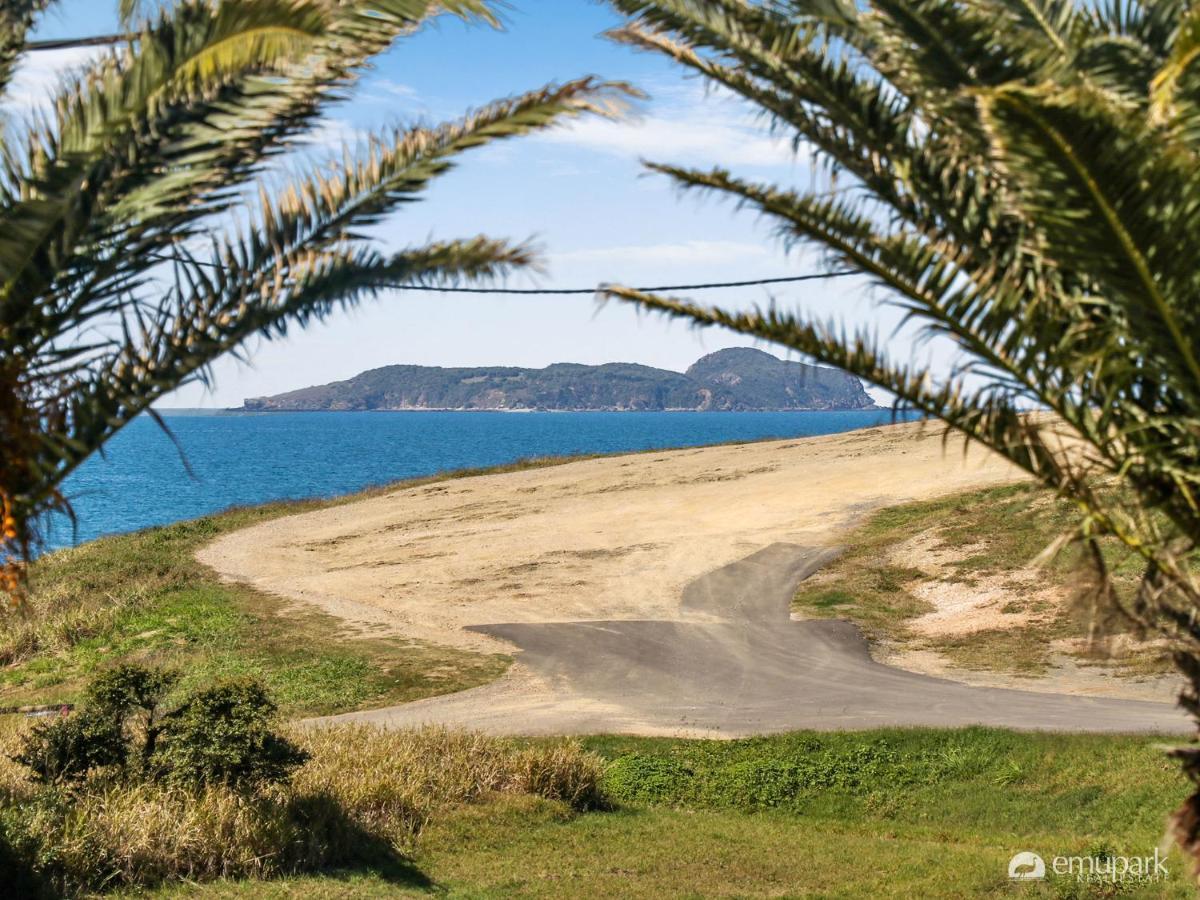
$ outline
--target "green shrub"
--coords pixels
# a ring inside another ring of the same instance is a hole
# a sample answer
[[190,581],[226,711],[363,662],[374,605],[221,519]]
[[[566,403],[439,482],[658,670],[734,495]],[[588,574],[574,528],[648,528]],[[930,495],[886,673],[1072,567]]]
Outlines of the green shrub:
[[663,805],[694,803],[712,807],[749,809],[798,807],[801,801],[822,794],[862,797],[903,785],[972,776],[989,768],[990,756],[965,745],[907,754],[887,739],[849,744],[840,741],[830,745],[808,738],[798,742],[778,739],[753,738],[730,741],[695,742],[681,755],[638,753],[622,756],[611,762],[604,781],[604,788],[614,800]]
[[896,781],[908,782],[912,780],[910,772],[912,761],[903,759],[888,742],[882,741],[836,750],[825,750],[801,762],[802,772],[801,777],[806,788],[837,788],[846,789],[869,788]]
[[41,893],[42,883],[29,860],[33,855],[33,840],[24,826],[24,818],[18,809],[0,807],[0,874],[3,878],[3,886],[9,897],[35,897]]
[[605,775],[602,788],[613,800],[652,803],[671,803],[680,802],[690,793],[694,772],[673,758],[636,753],[620,757],[611,763]]
[[284,781],[308,756],[272,729],[276,707],[260,684],[246,679],[197,691],[168,713],[160,712],[165,697],[178,678],[175,673],[124,664],[97,677],[86,691],[86,705],[72,716],[38,726],[28,733],[13,760],[28,767],[39,781],[53,783],[82,782],[93,772],[123,770],[126,775],[163,779],[188,788],[222,785],[239,790]]
[[121,719],[109,711],[100,709],[86,709],[68,717],[37,725],[25,736],[20,749],[11,759],[30,769],[37,780],[48,783],[80,782],[95,770],[114,769],[124,766],[128,753]]
[[294,770],[306,761],[308,754],[272,730],[276,707],[261,684],[250,680],[242,680],[206,689],[194,694],[163,718],[159,746],[155,753],[154,764],[171,782],[192,787],[221,784],[234,788],[251,788],[264,784],[286,781]]
[[167,694],[178,680],[178,673],[168,670],[156,670],[132,664],[122,664],[96,677],[87,688],[85,695],[88,705],[124,716],[140,713],[152,717],[158,710]]
[[811,782],[811,770],[806,766],[789,761],[752,759],[736,762],[718,771],[717,777],[706,780],[705,800],[720,806],[745,807],[781,807],[791,805]]
[[58,783],[83,781],[92,771],[124,769],[132,758],[143,770],[154,751],[159,728],[158,710],[166,694],[178,678],[174,673],[149,669],[134,665],[121,665],[96,677],[85,692],[85,704],[80,711],[70,716],[40,725],[27,735],[20,751],[12,758],[29,768],[39,781]]
[[134,743],[140,744],[136,752],[128,755],[144,774],[147,770],[154,755],[161,726],[161,709],[164,699],[178,680],[178,673],[167,670],[155,670],[136,665],[124,664],[100,675],[93,680],[85,694],[86,700],[91,708],[104,712],[121,722],[131,751]]

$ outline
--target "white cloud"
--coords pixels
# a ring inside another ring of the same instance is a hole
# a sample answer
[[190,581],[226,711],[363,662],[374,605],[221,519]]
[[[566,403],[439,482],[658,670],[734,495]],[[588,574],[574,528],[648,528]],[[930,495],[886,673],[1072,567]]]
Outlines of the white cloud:
[[803,161],[806,153],[794,151],[788,138],[771,134],[742,101],[725,92],[692,89],[666,91],[640,115],[614,121],[590,117],[577,120],[564,127],[545,133],[540,139],[560,145],[569,145],[622,157],[689,164],[735,166],[790,166]]
[[551,256],[552,263],[620,264],[672,266],[677,265],[720,265],[775,260],[777,256],[768,245],[749,242],[692,240],[687,242],[593,248],[556,253]]
[[356,99],[360,103],[387,108],[391,113],[409,116],[416,115],[424,117],[430,115],[430,108],[414,87],[388,78],[376,76],[366,81]]
[[0,109],[9,114],[23,114],[47,104],[66,77],[101,56],[107,51],[97,47],[80,47],[41,51],[27,53],[20,63],[5,93],[5,100]]
[[314,147],[337,150],[347,147],[353,149],[364,147],[370,139],[372,133],[356,126],[347,120],[334,118],[326,118],[321,120],[301,139],[301,143]]
[[580,120],[565,128],[547,133],[543,139],[556,143],[573,145],[600,152],[637,159],[694,164],[768,166],[791,165],[797,158],[787,140],[773,138],[734,122],[711,120],[702,115],[693,116],[673,114],[626,121],[591,119]]
[[411,99],[417,97],[418,93],[414,87],[386,78],[379,77],[371,80],[370,87],[372,91],[400,98]]

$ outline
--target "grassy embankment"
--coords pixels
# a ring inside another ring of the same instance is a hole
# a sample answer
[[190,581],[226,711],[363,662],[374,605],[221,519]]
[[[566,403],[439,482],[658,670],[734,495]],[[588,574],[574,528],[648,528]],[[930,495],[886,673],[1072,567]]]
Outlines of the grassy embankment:
[[989,729],[912,729],[836,734],[805,733],[729,742],[599,737],[576,744],[545,740],[514,742],[437,732],[388,734],[359,728],[299,736],[314,755],[292,784],[239,802],[218,789],[195,799],[154,788],[90,789],[74,800],[31,801],[18,771],[0,761],[0,835],[7,826],[10,842],[41,841],[45,871],[75,872],[118,891],[135,879],[158,896],[366,898],[431,894],[468,897],[838,896],[843,897],[1176,897],[1192,896],[1182,858],[1172,852],[1167,883],[1092,889],[1060,876],[1042,884],[1014,886],[1006,877],[1007,861],[1020,849],[1053,855],[1148,855],[1162,840],[1166,815],[1187,793],[1183,780],[1152,737],[1022,734]]
[[[1170,659],[1154,644],[1128,640],[1127,623],[1115,613],[1095,613],[1081,590],[1079,556],[1069,549],[1043,567],[1032,568],[1031,562],[1078,519],[1076,509],[1038,489],[1025,485],[1010,485],[893,507],[874,514],[843,541],[848,551],[821,573],[800,586],[792,608],[804,615],[850,619],[860,625],[869,638],[907,649],[926,649],[938,652],[958,667],[1036,676],[1049,669],[1057,652],[1083,665],[1103,665],[1114,674],[1136,676],[1164,674],[1172,669]],[[1005,594],[1000,613],[1013,616],[1012,621],[961,633],[931,634],[914,631],[913,620],[935,609],[919,590],[944,584],[963,594],[976,590]],[[1104,553],[1119,592],[1132,593],[1143,570],[1138,561],[1109,543]],[[1092,626],[1105,639],[1083,646]]]

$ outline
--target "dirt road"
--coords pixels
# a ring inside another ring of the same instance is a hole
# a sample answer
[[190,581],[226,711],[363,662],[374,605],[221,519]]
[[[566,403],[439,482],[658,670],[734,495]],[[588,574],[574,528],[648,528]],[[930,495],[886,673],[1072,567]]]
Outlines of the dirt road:
[[532,677],[525,685],[502,682],[471,691],[394,708],[335,717],[334,721],[366,721],[395,726],[439,723],[500,733],[557,734],[611,732],[728,737],[801,729],[858,729],[888,726],[961,726],[979,724],[1037,730],[1186,732],[1189,724],[1181,712],[1167,704],[972,687],[876,664],[854,625],[835,621],[792,621],[787,609],[798,582],[828,555],[828,551],[777,543],[740,562],[725,566],[690,583],[681,601],[687,611],[712,614],[714,621],[621,621],[492,625],[477,630],[515,644]]
[[854,629],[837,623],[792,622],[786,610],[796,583],[863,513],[881,506],[1018,478],[1008,465],[975,449],[964,458],[960,443],[905,425],[819,438],[639,454],[405,488],[373,499],[273,521],[224,537],[202,551],[199,558],[226,576],[333,613],[364,630],[386,629],[418,639],[482,650],[520,650],[517,667],[498,683],[457,695],[354,716],[399,724],[434,721],[519,733],[618,731],[731,735],[803,727],[986,723],[1030,728],[1175,730],[1184,720],[1167,705],[969,687],[875,664]]

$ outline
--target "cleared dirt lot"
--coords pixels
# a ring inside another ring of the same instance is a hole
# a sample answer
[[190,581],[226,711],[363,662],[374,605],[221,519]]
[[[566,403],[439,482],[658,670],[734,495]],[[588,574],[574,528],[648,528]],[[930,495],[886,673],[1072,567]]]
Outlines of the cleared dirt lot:
[[268,522],[223,538],[201,552],[200,558],[226,576],[332,612],[367,630],[386,629],[423,640],[482,650],[523,650],[513,671],[494,686],[365,716],[399,724],[440,721],[515,732],[584,731],[737,734],[788,728],[985,722],[1042,728],[1167,729],[1183,722],[1168,706],[972,689],[874,664],[853,631],[788,620],[787,602],[798,578],[863,514],[876,507],[1018,478],[1019,474],[1002,462],[914,424],[818,438],[632,455],[407,488],[357,503]]
[[830,547],[854,517],[878,506],[1019,477],[1009,466],[973,448],[965,460],[958,440],[945,447],[933,429],[923,436],[914,424],[818,438],[639,454],[444,482],[402,490],[361,502],[272,521],[226,537],[201,551],[200,559],[225,575],[280,595],[316,604],[349,620],[390,628],[415,638],[476,649],[510,649],[492,637],[463,630],[468,626],[499,623],[632,618],[678,619],[696,615],[680,608],[681,591],[691,579],[778,542]]

